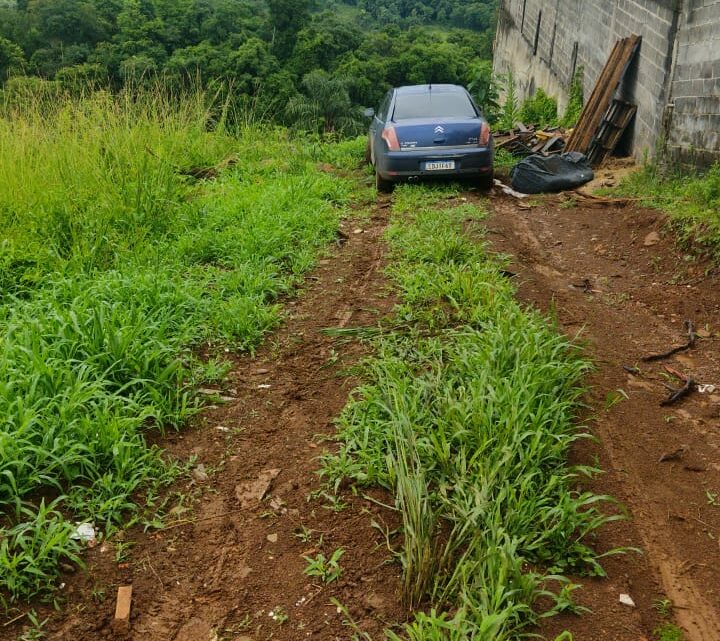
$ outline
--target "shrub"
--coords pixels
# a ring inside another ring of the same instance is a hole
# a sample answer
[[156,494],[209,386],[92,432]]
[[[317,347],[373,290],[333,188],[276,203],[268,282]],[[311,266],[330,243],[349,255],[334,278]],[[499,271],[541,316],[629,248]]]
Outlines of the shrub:
[[534,124],[542,127],[556,125],[558,120],[557,101],[551,97],[540,87],[532,97],[525,100],[520,108],[519,117],[527,125]]

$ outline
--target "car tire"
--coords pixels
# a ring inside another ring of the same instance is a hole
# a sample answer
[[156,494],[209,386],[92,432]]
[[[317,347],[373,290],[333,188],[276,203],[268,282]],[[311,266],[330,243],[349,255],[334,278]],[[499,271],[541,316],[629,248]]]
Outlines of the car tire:
[[375,180],[376,186],[378,193],[392,193],[394,187],[394,183],[381,177],[379,173],[376,170],[375,175]]
[[480,175],[477,181],[477,185],[480,190],[485,191],[489,191],[494,185],[494,172],[492,171],[488,174],[484,174]]

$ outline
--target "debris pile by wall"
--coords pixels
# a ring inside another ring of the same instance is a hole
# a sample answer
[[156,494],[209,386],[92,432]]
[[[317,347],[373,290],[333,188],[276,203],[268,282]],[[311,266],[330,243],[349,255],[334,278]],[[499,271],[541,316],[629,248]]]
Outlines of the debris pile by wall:
[[634,124],[627,133],[626,146],[638,159],[664,151],[675,161],[707,166],[720,157],[720,0],[527,0],[502,0],[496,41],[495,70],[499,75],[512,72],[520,100],[533,94],[540,86],[557,99],[561,111],[566,107],[571,80],[576,71],[582,68],[585,95],[589,96],[615,42],[634,33],[643,36],[639,54],[632,62],[617,98],[638,106]]

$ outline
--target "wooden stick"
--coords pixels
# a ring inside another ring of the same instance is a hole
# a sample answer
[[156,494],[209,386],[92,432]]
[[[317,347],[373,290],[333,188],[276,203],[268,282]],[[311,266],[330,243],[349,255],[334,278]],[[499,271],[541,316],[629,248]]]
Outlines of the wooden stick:
[[686,320],[685,325],[688,336],[688,340],[687,343],[681,346],[673,348],[663,353],[652,355],[641,358],[645,362],[649,362],[666,359],[677,353],[691,349],[695,345],[696,337],[694,326],[691,320]]
[[3,622],[3,627],[6,627],[11,625],[26,616],[27,616],[28,612],[25,612],[18,615],[12,619],[4,623]]
[[161,531],[167,530],[183,526],[216,519],[221,518],[243,512],[247,512],[247,509],[239,509],[224,513],[218,515],[195,519],[187,519],[178,521],[171,524],[165,527],[160,530]]
[[667,406],[673,404],[686,396],[692,392],[695,387],[696,383],[693,379],[689,378],[686,383],[683,387],[672,392],[668,398],[661,402],[660,406]]

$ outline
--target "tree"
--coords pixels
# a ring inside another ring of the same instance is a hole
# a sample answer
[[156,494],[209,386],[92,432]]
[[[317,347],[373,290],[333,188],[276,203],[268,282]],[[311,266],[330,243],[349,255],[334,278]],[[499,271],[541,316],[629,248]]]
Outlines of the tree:
[[0,36],[0,83],[6,80],[9,76],[22,71],[24,64],[24,57],[21,48],[12,42]]
[[270,54],[267,43],[258,38],[254,37],[244,42],[237,50],[230,55],[229,62],[232,75],[233,85],[237,92],[250,94],[254,93],[258,86],[264,82],[269,76],[279,70],[278,60]]
[[499,92],[497,84],[493,76],[492,62],[488,61],[480,61],[471,68],[470,74],[471,80],[468,85],[468,88],[476,102],[483,112],[488,121],[492,124],[497,120],[500,107],[499,100]]
[[230,49],[226,46],[216,46],[204,40],[199,44],[175,50],[165,65],[165,70],[175,77],[192,81],[199,75],[200,79],[205,81],[215,78],[227,77],[229,70],[229,63]]
[[107,85],[107,69],[100,64],[96,63],[84,63],[76,65],[64,67],[59,70],[55,77],[56,81],[65,89],[80,94],[89,91],[95,90]]
[[314,70],[304,76],[302,83],[302,94],[290,100],[286,109],[286,114],[290,120],[305,129],[319,133],[355,133],[358,128],[358,115],[353,108],[344,80],[331,76],[327,72],[320,70]]
[[265,23],[265,17],[247,0],[214,0],[212,4],[212,12],[203,20],[201,37],[215,44],[228,43],[234,46],[251,36],[259,34]]
[[301,76],[314,69],[323,69],[330,72],[336,67],[338,59],[344,54],[357,48],[362,41],[362,34],[352,24],[339,20],[329,12],[324,12],[315,16],[311,23],[298,32],[292,58],[289,64],[292,69]]
[[267,0],[270,13],[270,24],[272,31],[272,51],[279,60],[287,60],[291,55],[295,45],[297,33],[308,23],[310,16],[310,0]]
[[102,21],[93,3],[86,0],[32,0],[28,6],[28,13],[36,17],[41,40],[46,44],[83,44],[90,45],[96,43],[108,37],[106,26]]
[[115,36],[121,57],[121,61],[118,66],[120,77],[125,80],[131,79],[135,82],[142,78],[146,78],[160,70],[165,64],[167,57],[167,52],[161,41],[160,34],[163,28],[162,21],[152,14],[148,12],[139,0],[124,0],[123,7],[117,18],[118,31]]

